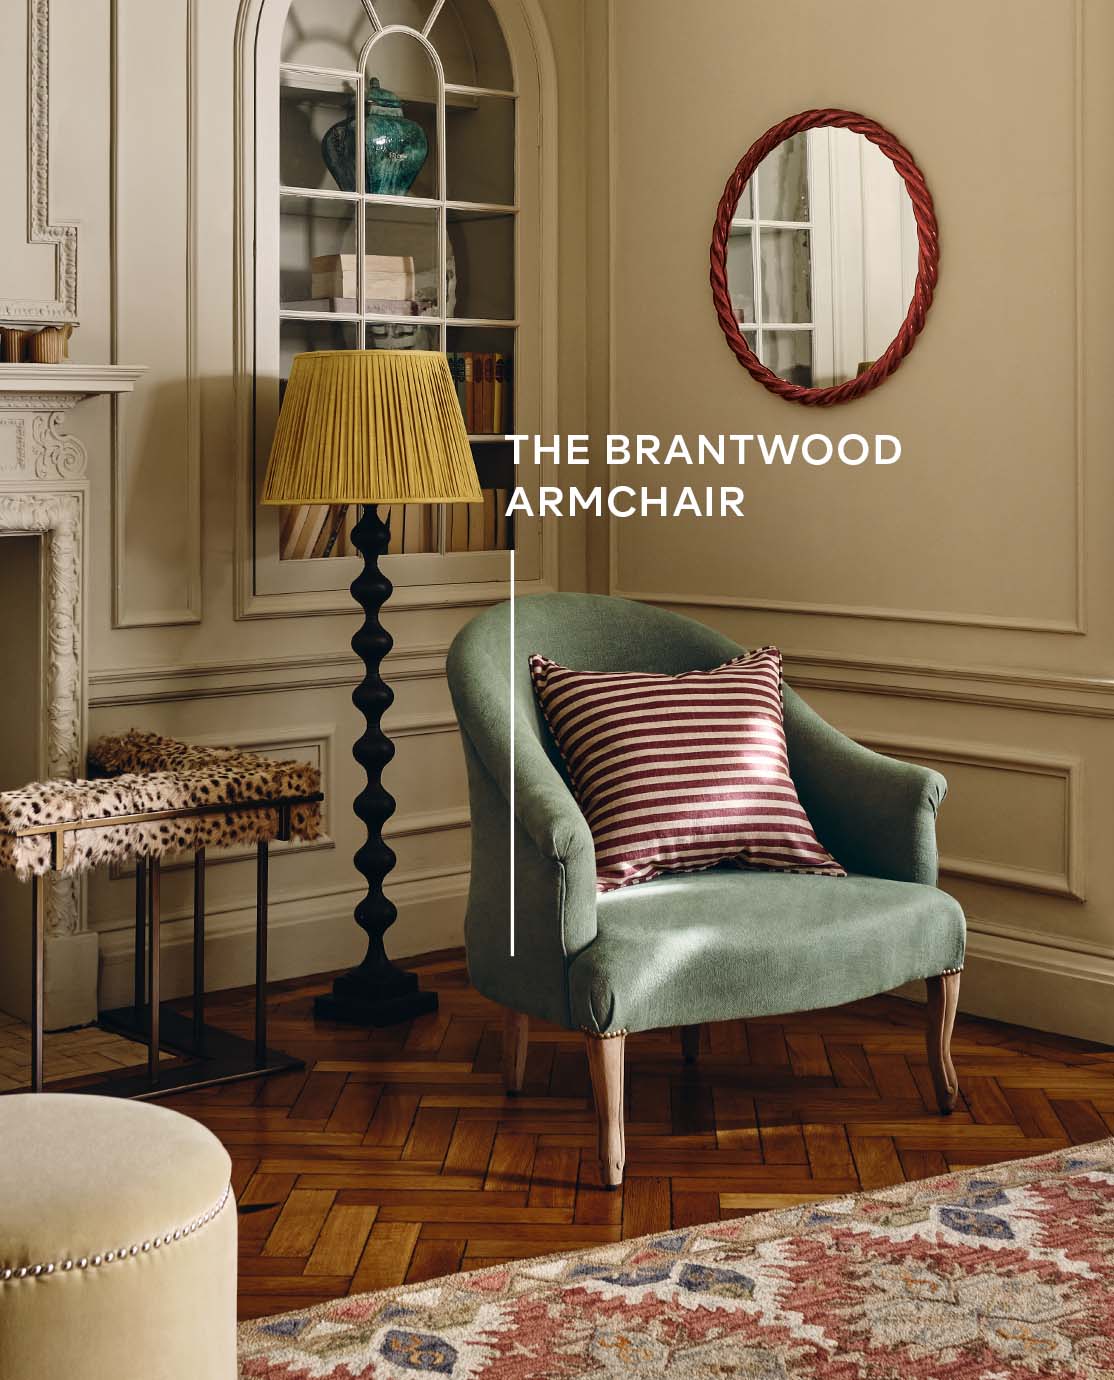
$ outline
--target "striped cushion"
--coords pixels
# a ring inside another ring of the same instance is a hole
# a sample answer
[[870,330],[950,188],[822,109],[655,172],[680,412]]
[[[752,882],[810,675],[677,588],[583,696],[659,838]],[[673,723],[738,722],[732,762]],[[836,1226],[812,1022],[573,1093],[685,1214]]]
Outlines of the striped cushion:
[[668,872],[699,871],[723,862],[769,870],[842,876],[847,874],[818,841],[790,776],[783,723],[781,653],[768,646],[710,670],[678,674],[577,672],[535,654],[529,663],[538,700],[564,758],[576,796],[590,826],[595,845],[598,889],[605,892]]

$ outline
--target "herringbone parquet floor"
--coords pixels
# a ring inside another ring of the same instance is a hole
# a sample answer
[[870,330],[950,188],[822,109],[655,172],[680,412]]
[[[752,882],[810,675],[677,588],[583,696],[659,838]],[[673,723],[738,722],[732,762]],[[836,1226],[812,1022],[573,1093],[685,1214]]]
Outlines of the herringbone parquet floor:
[[[470,990],[460,955],[436,955],[418,964],[423,983],[440,993],[439,1013],[392,1030],[373,1032],[314,1024],[310,1006],[325,980],[278,986],[272,1004],[272,1043],[304,1057],[308,1071],[175,1097],[167,1102],[210,1126],[233,1155],[240,1212],[242,1316],[254,1316],[516,1257],[546,1253],[932,1175],[1106,1137],[1114,1127],[1114,1051],[961,1016],[952,1046],[961,1085],[960,1105],[950,1119],[937,1116],[923,1046],[923,1013],[917,1005],[884,996],[836,1010],[706,1027],[698,1064],[683,1065],[677,1031],[634,1036],[627,1041],[627,1183],[614,1193],[599,1187],[586,1057],[581,1036],[534,1024],[523,1096],[504,1097],[500,1080],[502,1011]],[[208,1011],[213,1022],[248,1033],[252,1011],[246,993],[212,997]]]

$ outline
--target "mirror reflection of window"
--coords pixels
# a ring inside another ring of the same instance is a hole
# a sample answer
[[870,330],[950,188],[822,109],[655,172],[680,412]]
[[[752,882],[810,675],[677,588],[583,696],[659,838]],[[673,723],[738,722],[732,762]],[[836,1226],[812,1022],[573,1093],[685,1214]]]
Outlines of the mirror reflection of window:
[[868,139],[849,130],[821,128],[791,137],[769,153],[744,191],[733,221],[728,248],[728,281],[737,319],[761,362],[782,378],[801,386],[828,387],[849,380],[886,351],[907,313],[917,274],[918,242],[911,201],[901,177],[889,159]]

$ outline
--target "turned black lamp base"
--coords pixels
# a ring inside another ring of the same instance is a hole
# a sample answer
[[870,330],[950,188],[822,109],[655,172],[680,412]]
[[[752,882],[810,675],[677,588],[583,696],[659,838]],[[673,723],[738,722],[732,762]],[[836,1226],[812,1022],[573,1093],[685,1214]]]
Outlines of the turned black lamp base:
[[359,966],[335,979],[332,992],[315,999],[316,1018],[374,1027],[391,1026],[437,1009],[437,994],[419,990],[417,976],[392,964],[384,951],[383,938],[398,913],[384,893],[383,884],[395,863],[395,856],[383,839],[383,826],[394,812],[395,802],[382,786],[382,772],[394,755],[394,747],[381,728],[381,719],[395,697],[380,675],[381,662],[394,644],[379,622],[379,611],[393,590],[390,581],[378,570],[379,557],[388,550],[389,529],[372,506],[364,506],[352,533],[352,541],[364,559],[364,568],[350,587],[366,618],[351,644],[364,663],[365,677],[353,693],[353,702],[365,718],[365,730],[353,748],[353,756],[366,772],[367,784],[354,803],[355,813],[367,829],[367,838],[353,860],[367,883],[367,895],[356,908],[355,920],[368,937],[367,954]]
[[359,969],[336,979],[333,992],[317,996],[314,1005],[315,1018],[371,1027],[387,1027],[435,1011],[438,1006],[437,993],[419,989],[416,975],[395,969],[396,973],[408,979],[408,990],[383,991],[374,984],[359,981]]

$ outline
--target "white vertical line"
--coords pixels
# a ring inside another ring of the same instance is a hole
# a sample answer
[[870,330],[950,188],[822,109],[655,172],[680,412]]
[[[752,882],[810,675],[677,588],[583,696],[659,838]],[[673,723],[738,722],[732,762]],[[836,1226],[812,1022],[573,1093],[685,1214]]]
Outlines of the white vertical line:
[[1088,620],[1087,597],[1087,488],[1086,443],[1083,431],[1086,400],[1086,381],[1083,368],[1087,311],[1084,218],[1087,209],[1084,155],[1085,109],[1085,16],[1083,0],[1076,0],[1074,11],[1074,117],[1073,122],[1074,236],[1074,344],[1075,390],[1074,441],[1076,465],[1076,542],[1074,623],[1079,632],[1085,632]]
[[[366,142],[366,110],[367,64],[371,57],[372,45],[364,56],[357,74],[354,93],[355,108],[354,131],[356,210],[355,242],[356,256],[356,313],[358,317],[356,350],[364,350],[368,345],[367,301],[365,280],[367,245],[367,218],[369,211],[367,195]],[[369,9],[373,22],[377,22],[373,12]]]
[[[447,107],[444,69],[439,55],[431,44],[427,50],[434,66],[438,95],[435,122],[435,137],[437,145],[437,183],[434,193],[438,201],[436,234],[437,240],[438,307],[442,319],[437,329],[440,351],[447,354],[449,306],[447,296],[448,232],[447,209]],[[451,508],[439,504],[436,512],[440,530],[437,537],[437,550],[442,556],[448,548]],[[424,37],[429,26],[422,31]]]
[[515,957],[515,859],[514,846],[515,824],[515,623],[515,551],[512,546],[510,553],[510,636],[509,675],[510,749],[509,808],[510,818],[509,837],[510,841],[509,850],[510,924],[509,933],[509,957]]

